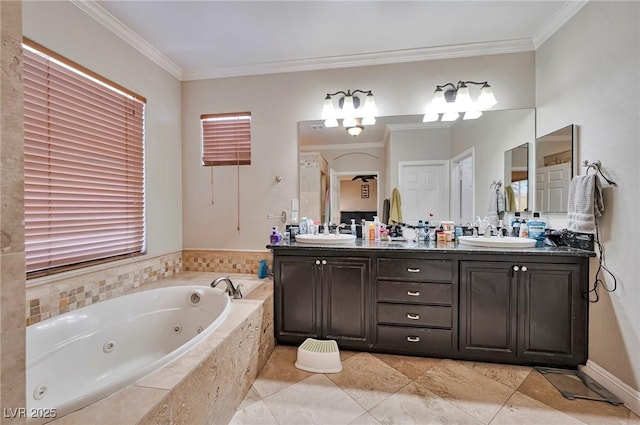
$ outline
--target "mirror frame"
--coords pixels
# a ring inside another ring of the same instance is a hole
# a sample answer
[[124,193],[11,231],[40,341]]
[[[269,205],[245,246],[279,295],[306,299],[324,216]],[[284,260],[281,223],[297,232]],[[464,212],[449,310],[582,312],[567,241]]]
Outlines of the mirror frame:
[[513,173],[513,168],[507,170],[507,156],[511,154],[516,150],[520,148],[526,148],[526,169],[527,193],[526,204],[525,208],[517,209],[513,211],[506,210],[509,212],[526,212],[530,211],[530,205],[532,204],[531,187],[531,154],[530,156],[531,148],[531,143],[526,142],[505,151],[504,170],[504,175],[503,179],[505,191],[507,186],[506,182],[512,180],[507,178],[508,173]]

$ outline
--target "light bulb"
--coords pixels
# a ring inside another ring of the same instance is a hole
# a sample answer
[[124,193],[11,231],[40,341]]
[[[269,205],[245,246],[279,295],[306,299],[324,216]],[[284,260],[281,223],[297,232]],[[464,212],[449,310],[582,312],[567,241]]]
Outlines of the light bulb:
[[352,95],[346,95],[343,99],[342,111],[344,119],[349,118],[354,118],[355,116],[355,110],[354,106],[353,97]]
[[331,119],[336,117],[336,111],[333,105],[332,98],[328,95],[324,98],[324,103],[321,117],[324,119]]
[[338,123],[337,119],[333,118],[329,118],[324,121],[324,126],[327,128],[338,127]]
[[375,125],[376,121],[376,118],[373,116],[365,116],[364,118],[363,116],[362,123],[364,125]]
[[492,107],[498,103],[493,93],[491,86],[485,83],[481,88],[479,97],[477,103],[477,107],[482,110],[488,109]]
[[365,98],[364,104],[362,109],[362,113],[363,117],[375,117],[378,113],[373,94],[370,91]]
[[483,115],[481,111],[466,111],[463,116],[463,120],[477,119],[478,118]]
[[439,117],[439,114],[435,112],[426,112],[423,118],[423,122],[433,122],[438,121]]
[[446,101],[443,90],[441,88],[437,88],[434,93],[434,97],[431,103],[431,107],[436,111],[441,110],[446,105]]
[[473,105],[472,101],[470,96],[468,87],[463,84],[458,88],[454,104],[457,111],[466,111],[470,109]]
[[344,118],[343,123],[343,127],[348,128],[348,127],[352,127],[357,125],[357,122],[355,118],[354,117],[350,117],[348,118]]
[[444,122],[445,121],[454,121],[458,119],[460,114],[457,112],[453,111],[449,111],[444,113],[441,120]]
[[347,128],[347,132],[354,137],[355,137],[362,133],[364,127],[357,125],[350,127]]

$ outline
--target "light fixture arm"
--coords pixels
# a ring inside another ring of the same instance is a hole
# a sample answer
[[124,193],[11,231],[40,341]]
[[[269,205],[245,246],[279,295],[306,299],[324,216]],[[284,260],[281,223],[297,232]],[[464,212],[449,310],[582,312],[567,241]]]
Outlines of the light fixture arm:
[[347,92],[343,91],[338,91],[334,93],[327,93],[327,98],[338,95],[338,94],[342,94],[346,96],[352,96],[357,93],[360,93],[368,95],[372,95],[372,91],[370,90],[366,91],[357,89],[352,91],[351,90],[347,90]]

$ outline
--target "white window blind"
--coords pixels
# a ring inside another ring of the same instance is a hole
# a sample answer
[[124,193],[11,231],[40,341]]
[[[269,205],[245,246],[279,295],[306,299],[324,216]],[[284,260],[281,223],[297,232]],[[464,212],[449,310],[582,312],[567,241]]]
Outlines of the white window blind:
[[251,112],[241,112],[239,113],[215,114],[201,115],[202,135],[202,164],[206,166],[233,165],[251,165],[251,131],[250,127],[251,119]]
[[40,272],[143,252],[144,246],[144,98],[133,96],[120,87],[109,86],[85,69],[50,52],[35,43],[25,40],[23,73],[24,77],[25,197],[25,244],[27,272]]

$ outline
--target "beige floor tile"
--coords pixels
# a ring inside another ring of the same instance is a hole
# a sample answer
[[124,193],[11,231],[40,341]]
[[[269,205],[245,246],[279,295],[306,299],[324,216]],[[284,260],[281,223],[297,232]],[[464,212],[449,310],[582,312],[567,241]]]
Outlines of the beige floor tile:
[[398,425],[403,424],[412,425],[416,424],[425,425],[480,425],[481,423],[474,418],[438,396],[423,386],[414,381],[379,404],[368,412],[383,425]]
[[247,394],[241,403],[237,410],[241,410],[258,401],[262,400],[261,396],[260,395],[252,385]]
[[311,373],[297,369],[294,365],[297,357],[297,347],[285,346],[277,346],[254,383],[253,386],[259,395],[263,398],[276,393],[312,375]]
[[280,425],[322,424],[333,425],[348,424],[359,417],[365,412],[363,408],[324,375],[316,374],[288,387],[281,391],[268,397],[263,400]]
[[278,425],[278,423],[266,405],[263,401],[258,401],[242,409],[237,411],[229,423],[229,425]]
[[513,365],[477,362],[468,362],[461,362],[461,364],[483,375],[515,390],[519,387],[533,369],[530,367]]
[[352,357],[358,354],[358,352],[350,351],[346,351],[340,350],[340,357],[342,362],[343,362]]
[[631,425],[640,425],[640,416],[636,415],[635,413],[630,411],[629,422],[628,424]]
[[377,354],[377,353],[372,355],[374,356],[405,375],[411,379],[414,379],[423,374],[428,370],[439,363],[442,359],[422,357],[417,357],[386,354]]
[[327,375],[331,380],[368,411],[373,407],[401,388],[408,384],[411,380],[395,369],[368,353],[360,353],[343,362],[343,369],[341,373]]
[[354,421],[349,424],[350,425],[381,425],[379,421],[378,421],[372,416],[368,413],[366,412]]
[[584,423],[570,416],[549,407],[523,394],[516,392],[509,400],[505,406],[499,411],[495,418],[491,421],[490,425],[539,425],[543,424],[548,425],[584,425]]
[[560,392],[541,374],[534,370],[521,385],[518,391],[544,404],[573,417],[589,425],[628,425],[629,411],[623,406],[615,406],[605,402],[576,399],[574,400],[569,400],[562,396]]
[[489,423],[510,397],[514,390],[468,368],[457,362],[449,360],[444,360],[438,365],[433,367],[423,375],[416,379],[416,382],[423,385],[434,393],[485,424]]

